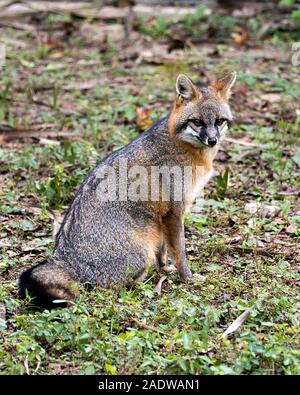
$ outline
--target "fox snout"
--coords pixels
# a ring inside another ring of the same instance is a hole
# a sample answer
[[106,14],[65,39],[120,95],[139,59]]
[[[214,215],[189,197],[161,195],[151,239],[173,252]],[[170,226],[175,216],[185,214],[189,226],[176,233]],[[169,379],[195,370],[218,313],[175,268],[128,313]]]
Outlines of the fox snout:
[[216,120],[220,125],[215,125],[207,126],[203,121],[193,120],[195,121],[190,121],[186,127],[182,129],[181,135],[181,139],[190,143],[195,146],[205,146],[212,147],[216,145],[224,134],[227,129],[227,120]]
[[218,142],[220,138],[220,136],[219,132],[216,128],[212,127],[211,128],[207,128],[206,131],[203,132],[204,135],[202,139],[203,143],[209,146],[215,146]]

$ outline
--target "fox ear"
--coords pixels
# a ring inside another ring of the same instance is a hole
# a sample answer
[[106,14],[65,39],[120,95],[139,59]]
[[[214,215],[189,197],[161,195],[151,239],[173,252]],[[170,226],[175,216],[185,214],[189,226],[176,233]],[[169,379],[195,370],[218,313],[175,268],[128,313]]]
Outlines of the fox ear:
[[176,85],[176,91],[179,96],[186,100],[191,100],[197,96],[198,89],[196,87],[193,83],[186,75],[181,74],[177,76]]
[[235,71],[218,80],[210,86],[215,91],[223,98],[227,100],[228,100],[231,94],[231,89],[233,86],[236,80],[236,73]]

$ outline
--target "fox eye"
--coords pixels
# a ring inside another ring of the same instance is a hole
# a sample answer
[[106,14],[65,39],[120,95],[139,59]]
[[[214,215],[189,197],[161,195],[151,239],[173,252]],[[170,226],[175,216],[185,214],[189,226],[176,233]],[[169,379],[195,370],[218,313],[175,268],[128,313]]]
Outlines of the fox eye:
[[223,123],[227,121],[225,118],[219,118],[221,119],[217,119],[215,122],[215,123],[217,126],[221,126]]
[[192,119],[191,121],[194,125],[198,127],[202,127],[206,125],[205,124],[202,120],[198,119]]

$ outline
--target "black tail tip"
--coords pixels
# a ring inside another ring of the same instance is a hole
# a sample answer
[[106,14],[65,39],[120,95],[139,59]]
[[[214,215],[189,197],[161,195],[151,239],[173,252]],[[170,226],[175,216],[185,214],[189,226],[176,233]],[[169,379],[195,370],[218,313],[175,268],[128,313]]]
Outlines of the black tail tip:
[[18,294],[21,299],[28,299],[29,303],[28,308],[38,308],[36,307],[51,309],[61,307],[68,307],[70,304],[70,300],[74,300],[75,296],[72,292],[59,283],[55,284],[48,283],[44,281],[39,281],[39,276],[36,276],[36,272],[43,264],[39,264],[28,269],[22,273],[19,279],[19,289]]

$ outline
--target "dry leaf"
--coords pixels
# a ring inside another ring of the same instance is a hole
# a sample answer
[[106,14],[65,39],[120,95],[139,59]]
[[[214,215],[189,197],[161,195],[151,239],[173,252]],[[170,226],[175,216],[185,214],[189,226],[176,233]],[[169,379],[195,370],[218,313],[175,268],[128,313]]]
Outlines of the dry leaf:
[[239,328],[244,322],[250,313],[250,312],[252,308],[249,308],[243,312],[227,329],[222,335],[221,337],[224,338],[229,334],[234,332],[238,330]]
[[279,214],[280,212],[280,207],[273,205],[269,205],[259,202],[250,202],[245,204],[245,211],[253,215],[259,215],[271,218]]
[[135,109],[137,120],[137,124],[140,130],[144,131],[145,130],[149,128],[153,123],[153,121],[150,115],[151,114],[151,110],[140,107],[136,107],[136,111]]
[[232,33],[232,37],[235,44],[239,46],[245,45],[250,40],[250,36],[249,32],[245,29],[240,27],[236,27],[236,32]]
[[43,145],[60,145],[60,142],[56,140],[53,140],[45,138],[38,138],[40,144]]
[[286,233],[294,235],[292,234],[296,234],[297,228],[297,227],[293,225],[289,225],[286,229]]
[[54,59],[54,60],[58,59],[62,59],[64,57],[64,53],[63,50],[57,49],[56,49],[52,51],[49,56],[50,59]]

